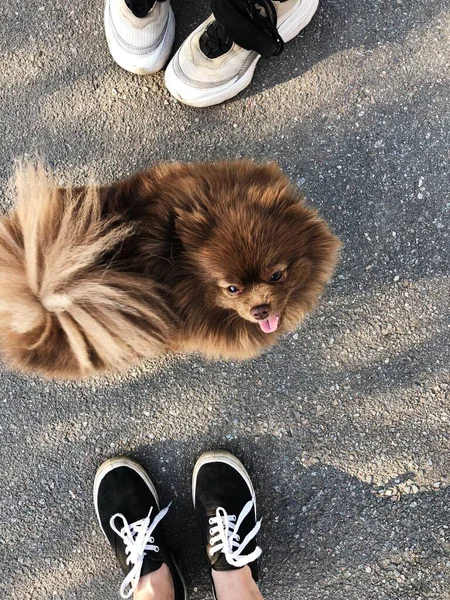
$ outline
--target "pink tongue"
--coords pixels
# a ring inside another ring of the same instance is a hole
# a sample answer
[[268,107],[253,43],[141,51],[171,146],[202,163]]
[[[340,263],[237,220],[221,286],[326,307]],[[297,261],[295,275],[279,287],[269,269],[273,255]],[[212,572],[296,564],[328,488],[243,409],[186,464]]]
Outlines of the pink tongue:
[[264,333],[270,333],[276,331],[278,327],[279,323],[279,317],[278,315],[274,315],[265,320],[259,322],[259,324],[261,328]]

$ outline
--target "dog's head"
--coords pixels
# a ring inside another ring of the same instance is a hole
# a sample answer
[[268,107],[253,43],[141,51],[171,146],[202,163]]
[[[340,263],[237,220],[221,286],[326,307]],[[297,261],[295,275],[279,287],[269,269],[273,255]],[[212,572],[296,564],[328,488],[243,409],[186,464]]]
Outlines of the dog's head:
[[295,327],[307,311],[312,309],[335,265],[339,242],[331,233],[326,223],[318,217],[317,212],[304,204],[302,194],[274,164],[258,166],[246,161],[219,165],[214,182],[191,211],[184,212],[180,227],[182,240],[206,290],[198,289],[199,299],[204,295],[212,296],[216,305],[260,327],[264,333],[272,333],[280,329],[285,331]]

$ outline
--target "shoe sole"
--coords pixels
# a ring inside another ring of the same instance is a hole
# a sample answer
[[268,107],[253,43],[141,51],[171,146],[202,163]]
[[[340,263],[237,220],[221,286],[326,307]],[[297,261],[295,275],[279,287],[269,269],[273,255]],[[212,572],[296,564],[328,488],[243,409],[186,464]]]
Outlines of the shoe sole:
[[114,60],[120,67],[129,72],[139,75],[148,75],[162,70],[169,58],[172,50],[175,34],[175,17],[171,6],[169,6],[168,20],[164,36],[158,49],[149,56],[135,56],[118,46],[114,39],[114,35],[109,22],[109,14],[110,0],[106,1],[104,15],[104,24],[105,32],[110,53]]
[[[126,457],[115,457],[105,461],[97,470],[94,481],[94,491],[93,493],[95,510],[100,527],[106,538],[109,544],[109,541],[103,529],[100,518],[97,503],[98,492],[100,484],[105,475],[114,469],[120,467],[126,467],[130,468],[139,474],[143,479],[155,498],[158,511],[160,511],[159,499],[154,485],[147,473],[140,464]],[[187,590],[185,582],[180,570],[171,553],[172,560],[183,586],[184,592],[184,600],[187,600]]]
[[[173,67],[172,62],[176,57],[168,64],[165,74],[165,84],[170,93],[179,101],[185,104],[199,108],[216,105],[232,98],[245,89],[250,83],[253,77],[256,66],[261,57],[258,53],[253,61],[243,75],[225,88],[215,93],[197,98],[182,97],[177,89],[181,82],[176,75]],[[317,10],[319,4],[319,0],[307,0],[299,5],[299,9],[287,18],[278,28],[279,33],[285,43],[289,42],[301,32],[310,22]],[[190,91],[190,87],[186,85],[186,93]]]

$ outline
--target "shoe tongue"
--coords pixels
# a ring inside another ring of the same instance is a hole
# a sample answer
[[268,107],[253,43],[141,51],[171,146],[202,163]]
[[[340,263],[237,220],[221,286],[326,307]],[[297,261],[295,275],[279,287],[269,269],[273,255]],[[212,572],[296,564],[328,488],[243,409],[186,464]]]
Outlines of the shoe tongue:
[[223,27],[216,21],[212,21],[200,38],[199,43],[201,52],[208,58],[213,59],[223,55],[231,49],[233,42],[228,36]]
[[159,548],[158,552],[146,550],[142,565],[141,576],[151,573],[159,569],[163,563],[169,564],[170,558],[167,554],[167,545],[161,523],[159,523],[156,527],[152,535],[156,541],[155,542]]
[[235,570],[243,567],[236,567],[228,563],[225,556],[222,552],[218,553],[217,553],[216,557],[211,563],[212,569],[219,571],[226,571]]
[[155,553],[151,553],[147,552],[142,564],[142,568],[140,574],[141,577],[148,574],[158,570],[162,565],[164,561],[159,559],[161,558]]
[[[207,545],[208,558],[210,559],[211,568],[215,570],[222,571],[234,570],[237,568],[228,563],[225,556],[223,552],[216,552],[210,556],[209,551],[211,546]],[[206,539],[210,541],[210,536],[209,532],[211,527],[210,518],[216,516],[215,511],[210,513],[204,518],[203,527],[204,531],[206,534]]]

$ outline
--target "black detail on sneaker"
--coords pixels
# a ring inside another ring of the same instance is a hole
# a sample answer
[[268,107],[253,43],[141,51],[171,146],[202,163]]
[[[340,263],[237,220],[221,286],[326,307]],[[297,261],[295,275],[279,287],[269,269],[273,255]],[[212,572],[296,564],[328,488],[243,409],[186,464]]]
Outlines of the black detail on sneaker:
[[101,527],[115,553],[117,559],[126,577],[122,585],[121,594],[123,598],[131,597],[133,590],[129,585],[141,577],[157,570],[165,563],[169,568],[173,580],[176,600],[186,600],[184,583],[168,547],[161,522],[169,507],[160,511],[157,497],[153,485],[142,467],[137,463],[125,458],[115,458],[103,464],[98,470],[94,485],[94,500],[97,516]]
[[221,56],[230,50],[233,44],[233,40],[229,37],[221,24],[217,21],[213,21],[202,35],[199,41],[200,49],[205,56],[211,59]]
[[[127,6],[133,13],[136,17],[140,18],[145,17],[154,5],[156,0],[124,0]],[[160,1],[165,1],[163,0],[157,0]]]
[[257,582],[257,565],[256,560],[261,553],[256,544],[256,534],[259,529],[259,523],[256,519],[255,497],[250,479],[242,464],[231,454],[225,451],[207,452],[199,458],[194,469],[193,482],[193,494],[194,506],[201,523],[204,542],[208,561],[212,569],[219,571],[228,571],[248,565],[252,572],[253,577]]
[[221,25],[229,38],[244,49],[256,51],[265,58],[280,54],[283,50],[284,43],[277,30],[277,17],[275,9],[271,0],[211,0],[211,8],[215,18]]

